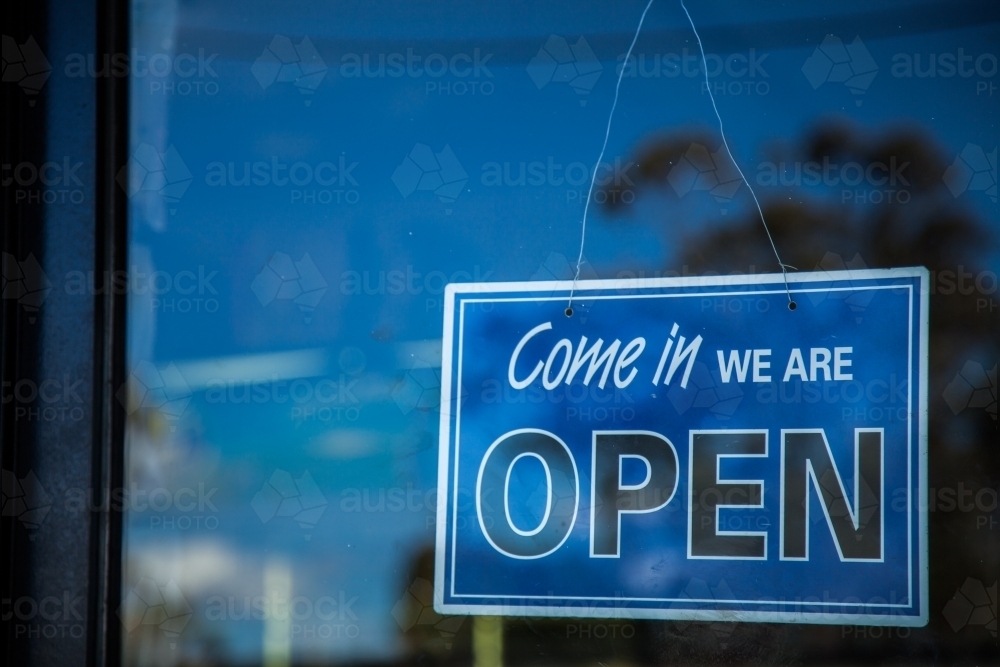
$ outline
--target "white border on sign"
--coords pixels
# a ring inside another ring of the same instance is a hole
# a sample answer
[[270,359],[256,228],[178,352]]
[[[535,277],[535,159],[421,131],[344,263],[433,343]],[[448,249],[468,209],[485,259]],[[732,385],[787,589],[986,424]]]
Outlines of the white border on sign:
[[[588,290],[639,290],[714,286],[783,285],[786,277],[781,274],[747,275],[638,279],[563,281],[543,281],[447,284],[445,291],[442,371],[435,562],[434,609],[441,614],[518,615],[559,617],[745,621],[913,627],[923,627],[928,621],[927,511],[923,508],[918,516],[920,612],[915,616],[880,614],[809,611],[761,611],[678,609],[637,607],[625,608],[631,602],[670,602],[666,599],[626,597],[514,596],[467,595],[462,597],[498,598],[498,604],[444,604],[445,564],[447,537],[452,399],[461,396],[460,380],[452,391],[455,299],[458,294],[492,294],[506,292],[541,292],[548,296],[494,299],[462,299],[463,307],[466,302],[532,301],[566,300],[566,295],[552,296],[552,292],[567,292],[575,288],[576,300],[671,297],[783,294],[786,290],[711,293],[629,294],[586,296]],[[907,288],[909,292],[908,349],[907,544],[909,601],[908,605],[881,605],[861,603],[785,603],[802,608],[823,609],[838,605],[866,609],[878,607],[913,607],[913,583],[912,455],[915,443],[918,449],[918,495],[925,499],[927,492],[927,381],[929,273],[925,267],[831,271],[787,275],[788,284],[866,280],[919,279],[920,306],[918,376],[918,443],[913,442],[912,427],[914,289],[912,285],[849,286],[841,288],[791,289],[795,293]],[[615,606],[595,607],[535,604],[542,600],[616,601]],[[705,600],[707,604],[737,604],[745,606],[776,606],[784,603],[768,600]],[[460,427],[460,400],[456,400],[454,488],[458,487],[458,434]],[[460,379],[465,307],[459,309],[458,376]],[[452,569],[458,531],[452,530]],[[451,594],[455,598],[454,575],[452,571]],[[694,603],[698,600],[682,599],[677,602]]]
[[[785,294],[784,290],[758,290],[747,292],[714,292],[659,294],[628,294],[624,295],[592,296],[589,300],[607,300],[647,298],[684,298],[689,297]],[[908,523],[907,572],[908,598],[911,604],[873,603],[845,603],[825,602],[824,606],[870,607],[912,609],[913,590],[912,581],[912,528]],[[546,296],[542,297],[514,297],[491,299],[464,299],[460,308],[459,329],[459,355],[462,355],[465,303],[529,302],[534,301],[563,301],[565,296]],[[793,290],[797,294],[816,292],[908,289],[909,295],[908,305],[910,313],[909,332],[912,332],[912,285],[875,285],[877,286],[809,289]],[[629,601],[719,604],[750,604],[754,601],[680,598],[643,598],[629,597]],[[452,558],[451,597],[458,597],[506,599],[506,596],[487,594],[456,593],[454,579],[454,565],[457,541],[457,524],[452,524]],[[908,522],[911,518],[912,458],[912,427],[908,418],[907,481]],[[912,405],[912,335],[908,333],[908,406]],[[560,596],[521,596],[525,599],[611,600],[616,598]],[[455,454],[457,462],[460,449],[460,430],[461,404],[456,404]],[[457,384],[461,385],[462,363],[459,358]],[[454,487],[455,498],[458,493],[457,465]],[[795,605],[799,602],[773,602],[774,605]]]

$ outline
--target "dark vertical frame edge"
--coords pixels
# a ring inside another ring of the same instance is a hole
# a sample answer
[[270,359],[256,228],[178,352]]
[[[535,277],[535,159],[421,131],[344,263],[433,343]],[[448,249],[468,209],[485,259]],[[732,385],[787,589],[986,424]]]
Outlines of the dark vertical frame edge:
[[[126,380],[125,309],[128,290],[111,289],[111,277],[127,270],[127,199],[115,176],[128,160],[128,77],[98,77],[96,86],[95,225],[95,269],[102,274],[109,289],[95,290],[94,317],[94,416],[92,489],[96,498],[113,498],[112,490],[124,488],[125,409],[115,396]],[[87,664],[96,667],[116,667],[121,664],[121,625],[117,620],[117,611],[122,598],[123,512],[109,501],[108,511],[99,513],[91,526],[91,581],[88,618]],[[115,53],[129,53],[129,0],[97,0],[97,48],[110,59]]]
[[[40,161],[46,150],[46,129],[47,95],[36,93],[29,103],[20,87],[14,83],[4,82],[0,89],[3,123],[0,132],[0,158],[3,162]],[[20,379],[35,377],[38,369],[39,329],[44,313],[37,309],[32,318],[15,298],[2,298],[0,302],[0,377],[10,387]],[[43,221],[41,207],[18,206],[14,198],[14,188],[4,186],[0,195],[2,202],[2,252],[19,261],[33,254],[38,261],[44,262]],[[0,595],[6,603],[25,594],[30,582],[30,564],[36,548],[28,535],[16,525],[16,517],[5,517],[0,524]],[[37,436],[35,423],[17,418],[15,401],[4,401],[0,402],[0,466],[7,473],[17,476],[33,469],[36,455],[29,443]],[[50,9],[48,2],[4,2],[0,8],[3,35],[22,41],[35,36],[45,50]],[[5,612],[0,615],[0,663],[7,665],[25,664],[30,656],[23,642],[15,641],[15,625]]]

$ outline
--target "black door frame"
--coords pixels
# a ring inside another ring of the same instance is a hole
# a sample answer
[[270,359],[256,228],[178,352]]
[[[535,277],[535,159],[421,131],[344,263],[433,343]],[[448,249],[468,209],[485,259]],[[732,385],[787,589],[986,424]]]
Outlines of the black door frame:
[[[121,626],[117,614],[121,593],[122,520],[121,509],[100,501],[122,487],[125,413],[115,394],[125,381],[125,291],[109,289],[111,277],[127,269],[127,198],[115,179],[128,157],[128,77],[109,76],[99,65],[113,54],[129,54],[129,4],[122,0],[45,0],[3,3],[4,60],[16,45],[28,76],[49,69],[48,76],[25,81],[12,73],[2,84],[4,128],[2,142],[4,286],[0,346],[0,371],[4,384],[0,415],[5,496],[23,495],[28,505],[47,503],[48,510],[29,521],[17,506],[1,522],[3,661],[11,665],[120,665]],[[36,174],[45,163],[78,166],[63,181],[71,194],[46,187]],[[79,54],[97,64],[82,76],[71,76],[66,68],[67,56]],[[88,286],[83,292],[68,289],[67,275],[86,275]],[[40,396],[47,382],[46,397],[60,396],[53,404]]]

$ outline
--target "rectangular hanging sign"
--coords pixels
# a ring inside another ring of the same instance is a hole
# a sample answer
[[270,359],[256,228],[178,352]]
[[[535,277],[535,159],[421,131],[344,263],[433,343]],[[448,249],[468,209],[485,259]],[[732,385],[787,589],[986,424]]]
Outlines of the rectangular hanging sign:
[[907,626],[925,626],[928,617],[926,484],[928,271],[916,268],[789,274],[787,291],[781,275],[579,281],[567,316],[570,282],[476,283],[447,286],[444,319],[434,609],[445,614],[600,617]]

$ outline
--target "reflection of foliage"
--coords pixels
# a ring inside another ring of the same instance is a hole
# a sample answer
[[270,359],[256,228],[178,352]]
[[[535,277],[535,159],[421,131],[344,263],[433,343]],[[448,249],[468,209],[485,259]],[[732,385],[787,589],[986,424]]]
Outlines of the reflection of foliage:
[[[862,257],[869,268],[924,266],[931,271],[928,407],[930,488],[955,487],[960,481],[984,487],[996,486],[995,423],[982,411],[967,410],[956,416],[945,397],[946,389],[967,359],[995,360],[1000,354],[997,320],[996,297],[967,287],[978,271],[989,269],[987,253],[996,246],[996,234],[961,200],[956,201],[942,178],[950,162],[946,154],[916,130],[871,135],[840,124],[823,124],[814,129],[801,144],[782,147],[766,157],[776,163],[813,162],[909,164],[896,190],[905,189],[909,199],[882,197],[878,204],[843,197],[843,183],[810,187],[756,187],[754,165],[744,165],[744,173],[751,179],[784,262],[805,269],[823,265],[830,252],[843,258]],[[720,220],[713,208],[700,209],[703,220],[674,220],[681,206],[666,176],[693,142],[706,143],[706,132],[685,132],[654,138],[635,149],[635,202],[651,196],[663,201],[661,227],[666,247],[679,248],[668,270],[684,265],[689,273],[749,271],[779,271],[777,263],[749,194],[736,197],[744,203],[743,212]],[[930,561],[938,564],[938,572],[967,573],[982,569],[983,549],[954,549],[955,516],[930,512]],[[751,655],[723,657],[707,631],[701,639],[687,631],[682,637],[663,627],[656,655],[708,664],[753,659]],[[803,652],[826,645],[822,630],[805,626],[783,639],[800,658],[821,655]],[[753,638],[738,639],[746,624],[739,624],[730,646],[771,647],[783,633],[772,626],[759,626]],[[653,210],[651,206],[631,205],[609,191],[602,199],[620,220]],[[931,578],[931,600],[947,599],[956,590],[953,576]],[[956,288],[954,275],[965,272],[965,294]],[[858,316],[853,312],[845,306],[845,318]],[[989,290],[995,282],[987,280],[984,287]],[[826,652],[823,659],[836,657]]]
[[[908,202],[887,201],[879,205],[842,203],[840,187],[831,187],[831,199],[807,197],[796,188],[780,188],[776,192],[757,187],[769,226],[786,263],[798,267],[816,267],[828,252],[851,258],[859,254],[871,268],[925,266],[932,272],[930,397],[939,397],[960,363],[974,351],[984,349],[996,357],[995,317],[975,311],[978,293],[958,294],[943,281],[945,271],[975,272],[983,268],[983,251],[996,241],[994,234],[965,208],[957,206],[941,179],[948,162],[926,139],[914,132],[872,137],[842,125],[820,126],[797,151],[785,151],[773,157],[789,161],[844,162],[897,164],[910,163],[905,172],[910,197]],[[757,213],[749,206],[742,217],[728,219],[727,226],[707,225],[707,232],[689,239],[677,263],[688,265],[694,272],[748,270],[750,266],[778,268]],[[665,176],[691,143],[702,135],[660,138],[638,150],[636,186],[641,191],[670,191]],[[948,407],[941,401],[929,401],[940,426]],[[610,207],[628,207],[620,197],[607,196]],[[753,168],[743,169],[753,180]],[[672,237],[672,229],[664,228],[664,235]]]

